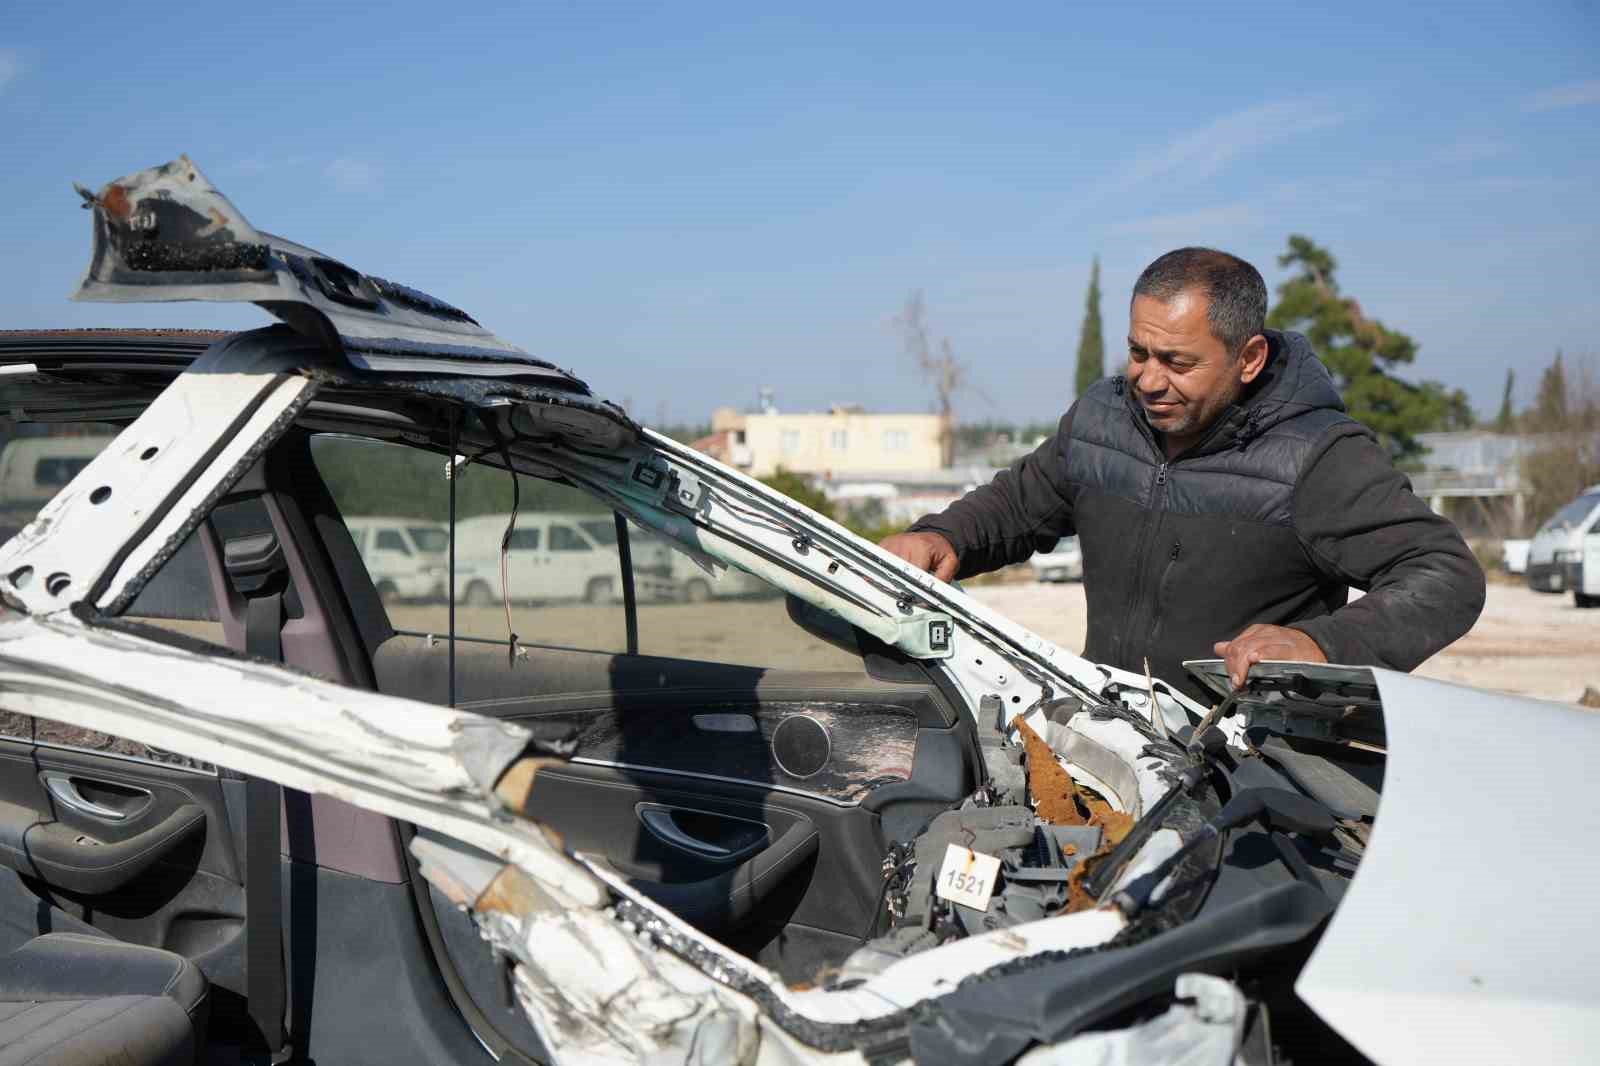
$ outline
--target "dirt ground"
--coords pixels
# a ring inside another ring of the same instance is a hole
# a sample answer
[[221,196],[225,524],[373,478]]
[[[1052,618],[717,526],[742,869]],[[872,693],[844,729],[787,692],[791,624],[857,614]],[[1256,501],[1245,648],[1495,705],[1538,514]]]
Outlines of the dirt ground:
[[[1600,688],[1600,610],[1578,610],[1570,597],[1535,593],[1520,585],[1491,583],[1486,608],[1474,631],[1416,671],[1423,676],[1548,699],[1575,702],[1589,684]],[[749,600],[729,599],[697,604],[642,604],[639,611],[640,649],[643,653],[784,669],[850,669],[850,657],[799,629],[788,619],[782,599]],[[1029,582],[978,585],[969,590],[983,602],[1061,646],[1076,651],[1083,647],[1086,623],[1083,585],[1075,583],[1047,585]],[[514,607],[513,627],[523,641],[611,651],[625,651],[625,624],[620,604],[565,604]],[[465,636],[504,640],[506,629],[501,609],[458,607],[457,630]],[[442,634],[448,629],[444,604],[393,607],[392,616],[397,627]]]
[[[1565,702],[1576,702],[1588,685],[1600,687],[1600,609],[1578,610],[1570,596],[1536,593],[1521,585],[1490,583],[1485,609],[1473,631],[1420,667],[1416,674],[1457,683]],[[983,586],[971,590],[975,596],[995,609],[1062,646],[1076,651],[1082,648],[1086,627],[1086,607],[1081,583],[1046,585],[1029,582]]]
[[[1520,585],[1491,583],[1483,616],[1469,634],[1422,666],[1416,673],[1446,681],[1575,703],[1588,685],[1600,687],[1600,610],[1579,610],[1568,596],[1535,593]],[[640,649],[643,653],[788,669],[843,669],[851,666],[847,656],[792,625],[781,600],[729,600],[695,604],[645,604],[640,607]],[[1075,651],[1082,649],[1087,625],[1083,585],[1018,582],[974,586],[970,591],[983,602],[1057,644]],[[514,608],[513,627],[523,641],[620,651],[625,649],[623,613],[619,604],[545,604]],[[482,638],[505,639],[505,618],[501,609],[458,607],[458,633]],[[393,622],[403,628],[443,634],[447,626],[444,604],[392,607]]]

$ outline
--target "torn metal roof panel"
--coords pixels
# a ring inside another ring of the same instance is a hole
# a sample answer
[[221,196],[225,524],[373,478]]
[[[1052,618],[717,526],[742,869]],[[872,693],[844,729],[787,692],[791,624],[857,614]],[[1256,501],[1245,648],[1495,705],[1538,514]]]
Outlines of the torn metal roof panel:
[[589,387],[574,375],[530,354],[481,327],[468,313],[414,288],[361,272],[315,250],[256,229],[185,155],[176,160],[111,181],[96,192],[77,187],[94,216],[94,252],[74,299],[113,302],[209,301],[254,303],[336,353],[357,369],[396,373],[451,373],[529,378],[587,393]]

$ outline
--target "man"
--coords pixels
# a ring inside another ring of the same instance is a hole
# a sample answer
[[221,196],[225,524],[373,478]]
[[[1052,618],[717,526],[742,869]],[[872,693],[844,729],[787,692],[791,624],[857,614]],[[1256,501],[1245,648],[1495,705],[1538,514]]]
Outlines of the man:
[[[1163,254],[1142,273],[1133,290],[1126,370],[1089,388],[1062,418],[1055,436],[982,487],[881,546],[946,581],[1021,561],[1068,533],[1080,537],[1088,608],[1087,658],[1142,674],[1147,656],[1154,675],[1205,698],[1180,665],[1184,659],[1222,656],[1236,688],[1252,664],[1266,660],[1327,661],[1410,670],[1466,632],[1480,613],[1486,595],[1483,573],[1455,528],[1418,499],[1372,434],[1348,415],[1326,369],[1302,335],[1265,330],[1266,287],[1257,269],[1235,256],[1200,247]],[[1350,586],[1368,591],[1348,604]]]

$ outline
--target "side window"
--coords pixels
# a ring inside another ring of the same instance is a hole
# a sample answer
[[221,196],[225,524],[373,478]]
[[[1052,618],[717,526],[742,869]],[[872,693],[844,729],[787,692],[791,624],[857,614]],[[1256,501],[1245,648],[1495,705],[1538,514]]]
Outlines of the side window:
[[[603,504],[576,488],[527,476],[520,477],[520,504],[505,555],[506,582],[502,588],[501,544],[512,516],[511,478],[504,470],[472,463],[457,470],[456,625],[460,637],[503,642],[507,637],[503,590],[511,608],[511,628],[524,644],[626,653],[627,624],[614,515]],[[790,619],[784,597],[767,582],[731,567],[704,568],[670,541],[628,525],[641,654],[787,670],[861,672],[861,658],[804,631]],[[448,531],[448,492],[444,456],[407,446],[325,434],[313,439],[313,457],[346,521],[360,529],[379,517]],[[410,556],[371,552],[364,560],[397,632],[439,636],[448,632],[447,533],[434,552],[412,533],[417,552]],[[373,543],[385,545],[381,531]]]
[[186,538],[177,551],[146,584],[121,616],[126,619],[153,625],[218,645],[227,645],[209,563],[201,542],[202,533],[197,531]]
[[550,528],[550,551],[584,551],[591,550],[591,546],[585,542],[572,527],[561,524],[553,524]]
[[[613,521],[605,506],[579,489],[525,475],[519,478],[519,504],[505,560],[506,582],[502,588],[501,544],[512,517],[512,477],[501,469],[472,462],[456,470],[456,633],[463,638],[504,642],[508,636],[503,592],[511,609],[511,629],[521,642],[611,652],[625,652],[627,635],[619,553],[614,543],[592,542],[580,532],[590,520]],[[364,565],[385,603],[391,625],[399,632],[439,636],[449,632],[449,489],[444,455],[414,447],[324,433],[313,438],[312,456],[345,520],[354,528],[376,528]],[[394,526],[402,524],[414,550],[400,555],[405,539]]]
[[763,580],[732,567],[706,569],[670,541],[648,532],[629,522],[628,531],[638,610],[639,650],[641,654],[795,671],[844,671],[860,673],[862,657],[822,640],[792,622],[782,592]]
[[[16,533],[112,441],[121,427],[102,423],[23,423],[0,446],[0,542]],[[207,563],[198,535],[190,535],[124,613],[124,617],[218,644],[226,644]]]

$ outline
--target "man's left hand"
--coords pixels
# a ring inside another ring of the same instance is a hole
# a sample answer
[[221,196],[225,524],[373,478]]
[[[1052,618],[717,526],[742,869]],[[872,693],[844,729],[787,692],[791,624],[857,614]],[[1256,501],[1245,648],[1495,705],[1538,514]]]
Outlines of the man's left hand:
[[1296,629],[1258,623],[1250,626],[1230,641],[1216,642],[1213,651],[1224,659],[1231,683],[1235,689],[1243,688],[1251,665],[1264,661],[1327,662],[1326,657],[1320,647],[1311,637]]

